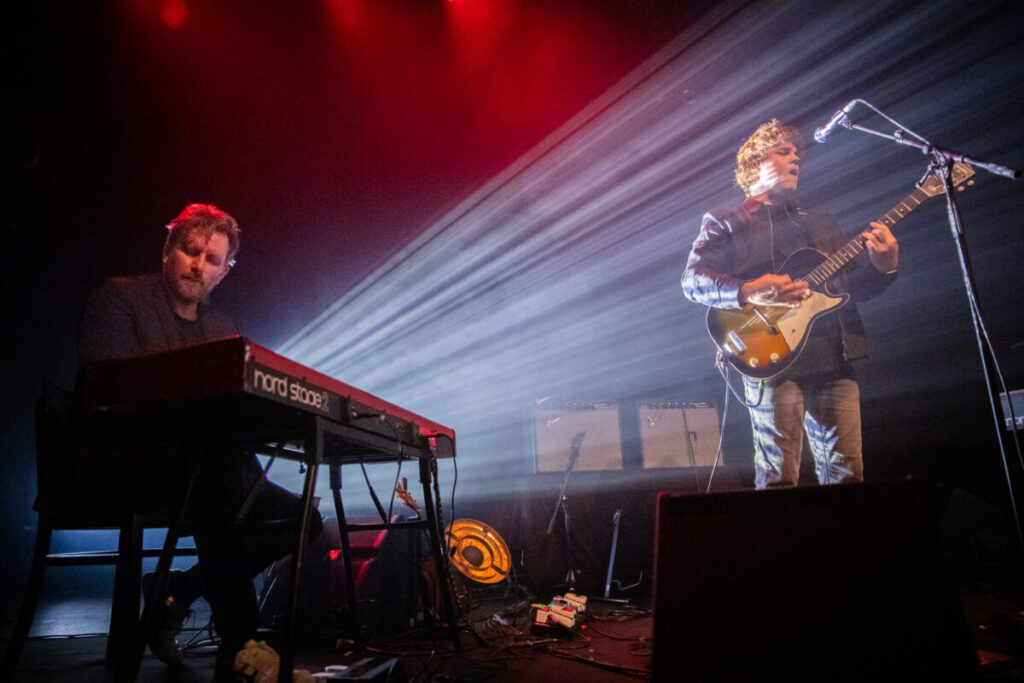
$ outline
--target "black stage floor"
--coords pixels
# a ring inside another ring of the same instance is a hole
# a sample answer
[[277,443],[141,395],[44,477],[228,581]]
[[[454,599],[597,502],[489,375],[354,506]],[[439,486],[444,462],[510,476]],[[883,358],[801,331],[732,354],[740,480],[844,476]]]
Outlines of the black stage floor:
[[[307,641],[296,665],[316,674],[330,665],[380,664],[392,674],[355,680],[408,681],[588,681],[592,683],[650,678],[652,617],[644,599],[628,606],[592,602],[584,626],[569,633],[538,636],[530,633],[529,594],[486,596],[479,594],[460,632],[458,648],[446,634],[415,628],[376,640],[355,652],[343,642],[340,647]],[[43,603],[12,683],[97,683],[114,680],[104,661],[108,603],[101,598],[60,598]],[[971,584],[960,589],[964,609],[981,665],[981,681],[1024,681],[1024,591]],[[138,680],[171,683],[205,682],[213,678],[213,648],[204,644],[208,613],[200,600],[196,618],[186,626],[185,637],[192,636],[198,645],[188,652],[183,666],[168,668],[147,652]],[[686,680],[685,671],[669,679]],[[4,620],[5,636],[11,620]]]

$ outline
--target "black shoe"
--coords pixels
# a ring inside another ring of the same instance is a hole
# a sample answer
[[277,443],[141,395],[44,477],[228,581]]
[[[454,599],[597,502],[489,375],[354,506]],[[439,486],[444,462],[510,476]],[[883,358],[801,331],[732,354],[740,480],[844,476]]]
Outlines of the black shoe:
[[234,661],[235,657],[233,653],[229,656],[222,648],[217,652],[213,678],[211,683],[252,683],[253,678],[235,670],[234,665]]
[[[162,595],[152,597],[156,602],[152,619],[153,630],[148,639],[148,646],[153,655],[168,665],[177,666],[182,663],[183,651],[176,638],[182,629],[185,618],[189,615],[190,611],[187,606],[175,601],[173,596],[166,590]],[[144,594],[148,596],[155,577],[155,573],[146,573],[142,580]],[[172,577],[168,576],[168,585]],[[171,574],[177,573],[172,570]]]
[[253,679],[252,678],[234,670],[215,670],[211,683],[252,683]]
[[234,670],[221,670],[215,669],[211,683],[252,683],[253,679],[252,678]]

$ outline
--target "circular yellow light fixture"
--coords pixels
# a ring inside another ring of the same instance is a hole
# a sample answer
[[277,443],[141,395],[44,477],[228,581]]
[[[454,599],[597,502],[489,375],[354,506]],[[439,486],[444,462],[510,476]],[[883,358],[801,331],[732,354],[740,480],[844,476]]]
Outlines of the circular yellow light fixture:
[[486,584],[498,583],[506,578],[511,569],[511,557],[509,549],[498,533],[487,524],[473,519],[457,519],[449,525],[445,536],[452,563],[461,574],[474,581]]

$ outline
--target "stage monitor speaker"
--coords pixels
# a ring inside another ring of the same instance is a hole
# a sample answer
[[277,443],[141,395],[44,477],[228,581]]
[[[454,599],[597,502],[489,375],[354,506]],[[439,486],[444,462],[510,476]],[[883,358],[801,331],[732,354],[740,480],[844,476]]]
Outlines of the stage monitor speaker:
[[645,401],[636,403],[642,447],[644,469],[676,467],[712,467],[715,463],[719,438],[719,425],[717,409],[712,404],[675,401]]
[[779,680],[852,681],[889,680],[978,680],[979,669],[958,596],[944,560],[937,524],[940,495],[935,487],[908,482],[695,495],[660,494],[657,510],[654,591],[653,666],[655,680]]
[[554,403],[547,402],[535,409],[534,425],[537,472],[564,472],[568,466],[574,438],[580,433],[584,434],[574,471],[599,470],[621,470],[623,460],[618,405],[614,403],[588,403],[584,402]]

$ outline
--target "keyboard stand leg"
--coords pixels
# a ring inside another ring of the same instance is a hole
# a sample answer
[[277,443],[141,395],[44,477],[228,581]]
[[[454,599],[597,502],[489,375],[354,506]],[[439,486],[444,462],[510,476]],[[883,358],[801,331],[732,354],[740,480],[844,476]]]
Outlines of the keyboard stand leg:
[[442,618],[447,618],[453,642],[458,643],[458,617],[452,594],[447,553],[447,544],[443,536],[443,520],[439,518],[439,506],[435,504],[432,486],[436,481],[437,474],[436,470],[437,466],[436,456],[432,453],[419,459],[420,473],[420,480],[423,486],[424,498],[424,508],[428,523],[428,533],[442,597]]
[[346,620],[345,630],[349,633],[354,643],[358,646],[360,642],[357,603],[352,565],[347,521],[345,515],[341,492],[342,485],[341,466],[340,462],[330,462],[330,483],[339,526],[339,532],[344,565],[345,587],[348,600],[348,614]]
[[280,657],[278,683],[292,683],[294,670],[297,625],[296,616],[303,565],[303,561],[307,544],[307,531],[314,498],[318,467],[323,449],[323,433],[321,420],[317,418],[314,433],[307,437],[305,445],[305,462],[307,467],[302,496],[303,505],[300,523],[296,550],[292,556],[290,584],[286,609],[286,642]]

